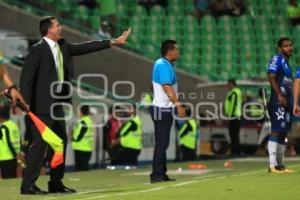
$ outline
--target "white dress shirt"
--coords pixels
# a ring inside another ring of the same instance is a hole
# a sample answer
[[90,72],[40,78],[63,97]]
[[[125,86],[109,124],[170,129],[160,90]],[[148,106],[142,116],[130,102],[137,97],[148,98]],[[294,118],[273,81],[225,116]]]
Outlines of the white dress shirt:
[[54,58],[56,68],[56,72],[58,68],[58,52],[57,48],[59,48],[58,44],[51,39],[46,37],[43,37],[44,39],[48,44],[49,45],[52,52],[52,54]]
[[[56,72],[58,72],[58,51],[59,45],[51,39],[46,37],[43,37],[50,47],[50,48],[52,52],[52,54],[54,58],[56,68]],[[60,93],[62,90],[62,84],[56,84],[56,88],[55,86],[54,91],[56,93]]]

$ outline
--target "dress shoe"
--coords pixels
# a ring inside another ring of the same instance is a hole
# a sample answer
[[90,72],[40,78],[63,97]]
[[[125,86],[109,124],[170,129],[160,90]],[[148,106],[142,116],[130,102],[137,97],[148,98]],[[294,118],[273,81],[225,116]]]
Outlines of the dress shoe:
[[169,178],[168,175],[164,175],[164,181],[175,181],[177,180],[173,178]]
[[167,175],[162,175],[164,176],[151,176],[150,179],[150,183],[157,183],[162,182],[175,181],[176,179],[169,178]]
[[65,186],[61,183],[57,184],[55,184],[48,182],[48,187],[49,193],[75,193],[76,191],[76,190],[69,188]]
[[166,180],[162,177],[154,177],[156,178],[152,177],[154,178],[150,178],[150,182],[151,184],[156,183],[163,182]]
[[25,194],[26,196],[26,194],[31,195],[44,195],[49,193],[47,192],[42,190],[35,185],[32,186],[24,188],[21,189],[21,194]]

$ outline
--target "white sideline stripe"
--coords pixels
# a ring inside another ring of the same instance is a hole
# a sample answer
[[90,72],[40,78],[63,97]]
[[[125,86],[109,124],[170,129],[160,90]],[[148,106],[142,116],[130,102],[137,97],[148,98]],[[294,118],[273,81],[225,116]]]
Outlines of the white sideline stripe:
[[[232,161],[237,162],[247,162],[251,161],[264,162],[269,160],[269,158],[267,157],[249,157],[247,158],[240,158],[232,159]],[[286,157],[285,156],[284,161],[299,161],[300,159],[300,157],[298,156],[296,157]]]
[[92,193],[99,192],[104,192],[109,190],[100,189],[102,190],[92,190],[75,193],[79,195],[84,194]]
[[196,180],[195,181],[191,181],[179,183],[171,186],[176,187],[177,187],[185,185],[188,185],[196,182],[200,182]]
[[160,186],[162,187],[150,188],[152,189],[143,190],[132,192],[126,192],[117,194],[115,195],[119,196],[134,194],[143,193],[155,191],[161,190],[167,188],[167,186]]
[[[173,187],[178,187],[195,183],[199,183],[200,182],[214,180],[218,179],[219,180],[236,177],[245,176],[262,173],[264,172],[267,173],[267,169],[263,170],[259,170],[248,172],[238,174],[228,175],[229,176],[224,175],[220,176],[213,176],[207,177],[200,179],[192,181],[188,181],[176,184],[174,184],[169,186],[165,186],[159,187],[143,190],[132,192],[127,192],[119,193],[108,195],[103,195],[95,196],[84,198],[80,198],[76,199],[73,197],[72,200],[83,200],[100,199],[105,197],[120,196],[128,195],[151,192],[153,191],[157,191],[170,188]],[[300,167],[300,165],[290,165],[289,168],[291,168]],[[91,191],[89,192],[91,193],[93,192]],[[77,194],[72,195],[72,196],[76,195]],[[89,193],[88,192],[84,192],[87,193]],[[62,198],[64,197],[59,197]]]
[[134,194],[143,193],[155,191],[160,190],[167,188],[166,186],[162,187],[152,188],[150,189],[137,191],[133,192],[129,192],[119,193],[112,195],[102,195],[90,197],[79,199],[72,199],[75,200],[85,200],[98,199],[106,197],[119,196],[129,195]]
[[[86,194],[100,192],[110,191],[111,190],[100,189],[98,190],[90,190],[79,192],[69,195],[67,196],[72,196]],[[56,196],[45,198],[44,198],[45,200],[58,199],[62,198],[61,194],[56,194],[60,196]]]
[[81,200],[88,200],[95,199],[99,199],[107,197],[111,197],[113,195],[101,195],[97,196],[91,197],[80,199]]

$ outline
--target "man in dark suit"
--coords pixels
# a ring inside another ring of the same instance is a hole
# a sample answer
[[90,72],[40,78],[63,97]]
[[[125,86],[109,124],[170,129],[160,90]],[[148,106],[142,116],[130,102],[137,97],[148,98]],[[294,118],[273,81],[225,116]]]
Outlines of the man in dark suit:
[[[73,56],[81,55],[105,49],[112,46],[125,44],[128,36],[131,30],[129,29],[116,39],[99,41],[92,41],[75,44],[68,43],[65,39],[61,37],[62,27],[55,17],[44,17],[39,23],[40,32],[43,38],[40,42],[32,46],[24,64],[20,79],[21,93],[26,101],[29,105],[32,112],[36,113],[38,117],[48,125],[63,141],[66,150],[67,138],[64,120],[58,120],[53,118],[53,116],[63,118],[64,114],[62,106],[53,106],[55,103],[70,102],[70,98],[63,98],[68,95],[70,90],[64,82],[70,81],[73,76],[73,66],[71,58]],[[31,123],[30,129],[33,136],[32,143],[26,156],[26,160],[27,166],[24,173],[21,188],[21,194],[47,194],[36,186],[35,182],[38,178],[42,166],[45,153],[48,149],[49,158],[52,158],[53,152],[42,139],[35,126]],[[54,168],[50,168],[50,180],[48,183],[48,189],[50,193],[71,193],[76,191],[65,186],[62,181],[64,174],[64,163]],[[58,83],[53,87],[50,85],[55,82]],[[54,96],[50,90],[53,90]]]

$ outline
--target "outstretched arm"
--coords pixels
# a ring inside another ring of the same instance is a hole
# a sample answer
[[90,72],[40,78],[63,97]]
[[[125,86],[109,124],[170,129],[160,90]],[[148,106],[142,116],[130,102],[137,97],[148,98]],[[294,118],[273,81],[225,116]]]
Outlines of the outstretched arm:
[[126,44],[127,39],[131,32],[131,28],[127,29],[129,30],[123,32],[122,35],[117,38],[111,40],[110,42],[110,46],[122,45]]
[[270,84],[272,88],[275,92],[277,96],[279,104],[282,106],[286,107],[287,106],[287,102],[286,99],[280,89],[276,79],[276,74],[270,73],[269,72],[268,76]]
[[76,43],[72,44],[70,43],[66,45],[68,45],[68,49],[70,56],[74,56],[86,54],[98,51],[109,48],[109,47],[122,45],[126,44],[127,39],[131,31],[131,28],[130,28],[126,31],[124,31],[122,35],[117,38],[114,38],[110,40],[94,41],[85,42],[81,43]]

